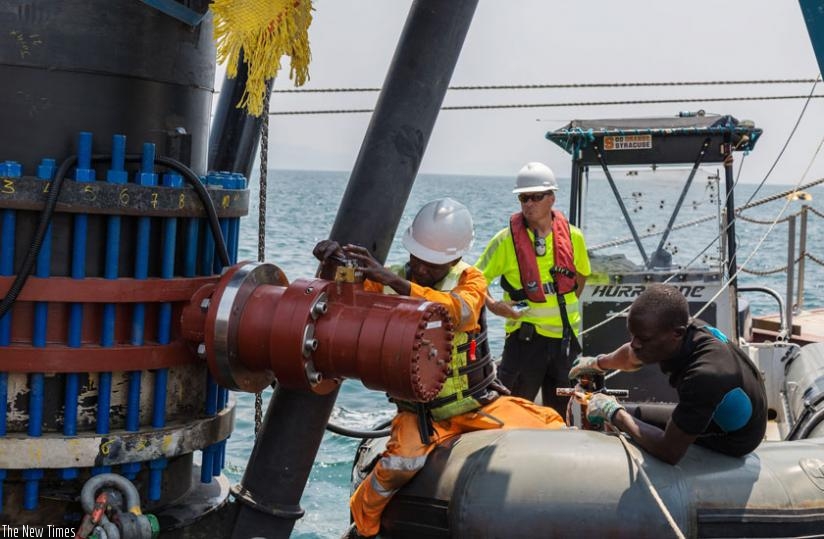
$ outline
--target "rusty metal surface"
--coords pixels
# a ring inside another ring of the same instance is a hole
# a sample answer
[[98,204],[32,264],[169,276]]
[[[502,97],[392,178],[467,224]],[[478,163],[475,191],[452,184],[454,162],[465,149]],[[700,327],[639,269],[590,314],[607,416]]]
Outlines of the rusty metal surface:
[[[249,326],[250,330],[261,337],[244,343],[261,351],[267,348],[264,342],[272,321],[269,317],[278,303],[281,291],[289,284],[284,273],[274,264],[249,263],[235,267],[223,276],[211,301],[215,302],[214,308],[210,309],[206,325],[207,357],[211,370],[220,372],[219,383],[232,389],[250,392],[259,392],[274,381],[274,374],[267,364],[266,357],[259,354],[250,354],[245,361],[239,361],[238,356],[240,328]],[[251,317],[247,315],[245,308],[251,295],[258,294],[261,285],[277,285],[265,288],[275,292],[275,297],[267,296],[267,308]]]
[[[159,186],[144,186],[132,183],[118,184],[103,182],[76,182],[66,178],[63,183],[55,211],[71,213],[142,216],[155,217],[204,217],[206,212],[194,189]],[[2,178],[0,185],[0,208],[41,211],[51,183],[32,177]],[[219,218],[241,217],[248,214],[249,191],[237,189],[215,189],[210,187],[208,191]]]
[[[183,421],[203,415],[206,395],[206,383],[208,372],[203,363],[177,366],[168,368],[165,410],[167,419],[172,425],[176,421]],[[6,426],[8,435],[28,432],[30,413],[30,376],[25,373],[10,373],[7,377]],[[62,432],[65,413],[65,374],[46,373],[43,378],[44,395],[42,426],[44,433]],[[100,399],[99,375],[95,373],[78,373],[79,394],[77,401],[77,431],[96,431]],[[109,425],[111,430],[124,429],[129,397],[129,386],[133,371],[111,372],[111,390],[109,394]],[[156,371],[140,371],[141,378],[140,407],[139,421],[141,425],[150,426],[153,412],[154,388]]]
[[2,348],[2,368],[4,372],[20,372],[24,373],[39,372],[61,373],[149,370],[199,362],[198,358],[184,341],[176,341],[166,345],[149,344],[140,346],[122,345],[108,347],[86,346],[80,348],[61,345],[42,347],[15,345]]
[[[275,266],[248,264],[224,275],[209,301],[200,303],[206,308],[203,350],[213,375],[220,384],[234,389],[256,391],[270,383],[276,375],[279,384],[292,389],[310,390],[318,394],[327,394],[336,389],[343,378],[361,379],[366,386],[406,400],[427,401],[436,396],[446,378],[453,334],[447,311],[440,305],[411,298],[365,292],[361,283],[334,282],[322,279],[299,279],[287,287],[277,284],[279,272]],[[189,305],[185,318],[198,318],[194,305]]]
[[[217,281],[218,276],[163,279],[158,278],[142,279],[123,278],[115,279],[93,278],[75,279],[67,277],[59,277],[39,278],[30,276],[17,299],[18,302],[31,301],[85,303],[126,303],[149,302],[175,302],[188,301],[197,290],[203,286]],[[14,280],[15,276],[1,276],[0,281],[0,296],[5,295]]]
[[57,434],[38,437],[27,437],[7,436],[0,440],[0,469],[53,468],[107,466],[165,458],[171,458],[204,448],[227,438],[232,432],[236,405],[232,402],[215,416],[191,420],[185,424],[135,432],[118,431],[105,435],[93,433],[82,433],[70,438]]

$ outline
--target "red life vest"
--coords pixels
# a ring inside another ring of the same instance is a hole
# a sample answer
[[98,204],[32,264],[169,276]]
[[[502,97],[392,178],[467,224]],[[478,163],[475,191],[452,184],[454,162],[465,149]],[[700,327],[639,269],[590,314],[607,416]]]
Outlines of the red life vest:
[[554,292],[560,294],[565,294],[577,288],[573,248],[570,235],[569,223],[560,211],[552,210],[552,225],[554,264],[550,272],[554,282],[554,290],[549,290],[542,282],[533,243],[528,234],[526,220],[521,212],[514,213],[510,219],[510,229],[519,268],[519,272],[524,294],[530,301],[538,303],[546,302],[545,292]]

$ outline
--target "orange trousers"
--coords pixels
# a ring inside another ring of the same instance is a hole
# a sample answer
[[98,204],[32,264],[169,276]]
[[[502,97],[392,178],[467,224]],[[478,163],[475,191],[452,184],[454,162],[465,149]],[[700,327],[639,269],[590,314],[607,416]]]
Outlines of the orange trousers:
[[491,403],[475,411],[459,415],[433,424],[435,432],[430,444],[421,443],[416,413],[400,411],[392,421],[390,438],[385,451],[375,467],[360,484],[350,499],[350,509],[359,534],[365,536],[375,535],[379,532],[381,514],[395,492],[408,482],[424,466],[427,456],[437,444],[462,433],[490,429],[560,429],[566,424],[559,414],[551,408],[539,406],[527,400],[514,397],[500,397]]

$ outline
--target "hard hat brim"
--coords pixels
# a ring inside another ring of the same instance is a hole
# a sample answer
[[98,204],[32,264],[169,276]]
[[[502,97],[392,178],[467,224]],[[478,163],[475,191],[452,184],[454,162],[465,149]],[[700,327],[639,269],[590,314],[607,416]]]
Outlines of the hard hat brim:
[[468,249],[464,250],[457,249],[453,252],[449,253],[444,253],[433,250],[417,242],[408,229],[402,240],[402,243],[408,252],[417,258],[426,262],[439,265],[454,261],[461,258]]
[[531,186],[527,187],[516,188],[511,192],[515,194],[524,193],[534,193],[550,191],[554,191],[558,190],[558,186]]

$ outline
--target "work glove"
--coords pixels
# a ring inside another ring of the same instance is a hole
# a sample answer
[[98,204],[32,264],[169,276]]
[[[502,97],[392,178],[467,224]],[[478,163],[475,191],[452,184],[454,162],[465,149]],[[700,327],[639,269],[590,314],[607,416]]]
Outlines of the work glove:
[[625,408],[614,397],[601,393],[596,393],[591,396],[587,404],[587,418],[590,423],[594,425],[600,425],[605,422],[612,422],[613,417],[618,411]]
[[576,380],[584,376],[600,375],[606,372],[597,365],[598,357],[594,356],[580,356],[573,361],[571,370],[569,371],[568,378],[570,380]]

